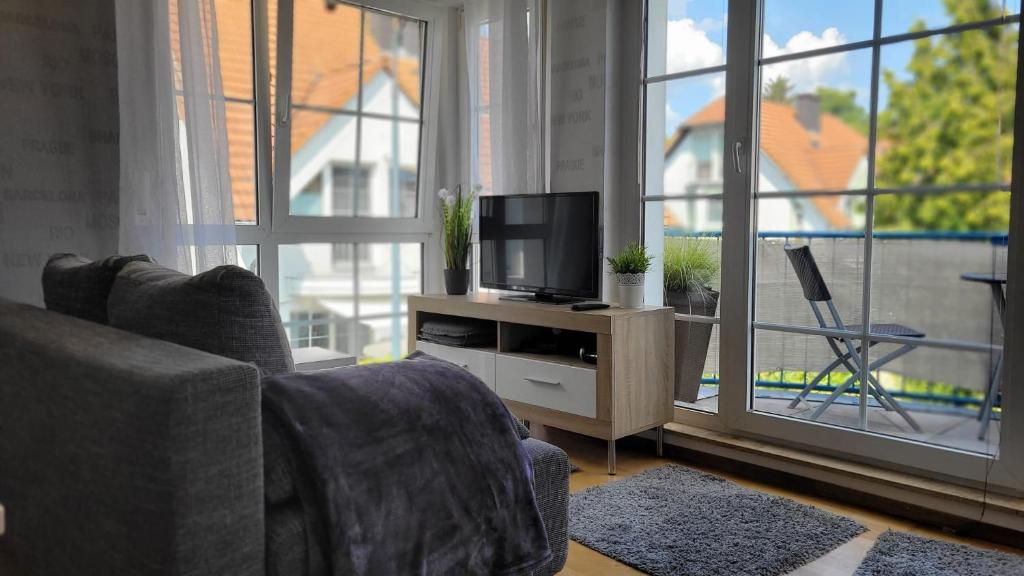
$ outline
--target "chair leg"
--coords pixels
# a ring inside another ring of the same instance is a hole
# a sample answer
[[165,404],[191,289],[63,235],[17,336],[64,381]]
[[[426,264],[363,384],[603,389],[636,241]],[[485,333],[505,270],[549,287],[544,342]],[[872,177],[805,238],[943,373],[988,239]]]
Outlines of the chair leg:
[[982,409],[981,424],[978,435],[978,439],[984,441],[987,435],[994,405],[995,399],[998,393],[999,388],[1002,364],[1002,353],[997,360],[995,371],[986,394]]
[[869,392],[879,403],[886,411],[894,411],[895,407],[881,394],[878,392],[882,387],[879,381],[873,376],[869,374],[869,379],[873,386],[869,386]]
[[857,374],[853,374],[842,384],[833,391],[829,398],[824,401],[810,416],[810,420],[817,420],[826,409],[842,394],[851,387],[852,383],[858,380]]
[[817,376],[808,384],[800,392],[792,401],[788,407],[791,409],[796,408],[803,399],[817,386],[819,382],[833,370],[841,364],[845,362],[849,355],[836,359],[823,370],[819,372]]
[[892,405],[895,410],[912,428],[916,432],[920,433],[923,431],[920,426],[910,415],[895,399],[891,394],[882,387],[878,385],[877,389]]
[[989,385],[986,391],[986,395],[984,399],[983,406],[977,413],[976,420],[981,421],[985,413],[984,404],[988,403],[991,392],[993,388],[993,384],[998,382],[999,376],[1001,371],[1002,355],[1000,354],[996,361],[996,363],[990,376],[990,380]]
[[[882,386],[875,380],[877,391],[886,398],[901,417],[918,433],[922,432],[921,428],[917,423],[895,398]],[[918,346],[906,345],[898,349],[883,356],[868,366],[868,373],[879,369],[883,366],[915,349]],[[869,390],[871,385],[874,385],[869,383]]]

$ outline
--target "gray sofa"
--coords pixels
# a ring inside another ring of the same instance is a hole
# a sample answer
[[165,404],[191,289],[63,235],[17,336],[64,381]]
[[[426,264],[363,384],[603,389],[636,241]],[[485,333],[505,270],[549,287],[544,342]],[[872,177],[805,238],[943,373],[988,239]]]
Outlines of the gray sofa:
[[[0,299],[0,500],[7,509],[5,544],[32,575],[105,574],[160,575],[302,575],[316,573],[315,550],[308,549],[303,522],[292,501],[276,502],[264,487],[272,482],[274,463],[265,461],[260,401],[260,370],[250,364],[66,315]],[[559,448],[529,438],[522,440],[533,461],[536,498],[555,557],[535,574],[552,574],[563,568],[567,553],[568,458]]]

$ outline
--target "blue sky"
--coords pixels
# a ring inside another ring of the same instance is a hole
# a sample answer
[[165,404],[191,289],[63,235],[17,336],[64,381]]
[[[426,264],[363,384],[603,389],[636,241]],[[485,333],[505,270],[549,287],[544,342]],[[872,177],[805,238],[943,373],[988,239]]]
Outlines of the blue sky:
[[[766,56],[789,53],[869,39],[873,32],[874,0],[766,0],[763,50]],[[722,64],[725,52],[727,0],[668,0],[668,21],[667,73]],[[797,86],[796,92],[812,91],[821,86],[855,91],[857,101],[865,108],[869,106],[871,74],[871,51],[867,49],[808,59],[794,60],[765,67],[761,74],[764,80],[783,75]],[[671,134],[681,122],[724,93],[724,73],[673,81],[667,85],[666,135]],[[891,35],[907,31],[916,20],[923,20],[930,29],[950,24],[941,0],[884,0],[882,19],[883,35]],[[906,42],[883,47],[881,58],[882,68],[902,73],[912,53],[912,43]],[[1008,13],[1019,13],[1021,0],[995,0],[1005,5]],[[880,86],[880,105],[884,107],[888,95],[883,82]]]

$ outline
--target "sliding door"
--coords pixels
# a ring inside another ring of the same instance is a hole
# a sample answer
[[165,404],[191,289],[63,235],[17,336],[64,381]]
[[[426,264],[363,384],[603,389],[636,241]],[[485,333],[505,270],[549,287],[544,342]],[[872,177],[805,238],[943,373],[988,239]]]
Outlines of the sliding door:
[[[820,10],[820,3],[802,0],[762,0],[715,7],[722,20],[692,11],[699,2],[681,3],[683,12],[672,13],[672,2],[649,2],[645,226],[647,243],[669,263],[673,253],[663,248],[675,235],[690,243],[714,238],[720,263],[720,336],[713,337],[715,374],[702,373],[701,388],[714,381],[719,391],[716,427],[896,467],[1021,489],[1024,434],[1012,402],[1021,387],[1006,345],[1020,252],[1011,233],[1011,206],[1022,202],[1013,190],[1017,102],[1020,2],[900,2],[896,0],[857,0]],[[676,133],[694,149],[715,104],[681,114],[677,129],[652,129],[651,104],[664,108],[664,123],[686,102],[701,99],[701,74],[669,77],[683,96],[660,96],[650,69],[658,50],[656,29],[686,44],[679,54],[721,57],[707,72],[721,75],[721,141],[705,143],[722,164],[702,167],[697,152],[677,173],[667,168]],[[695,404],[680,404],[679,420],[705,425],[700,396]],[[696,216],[712,197],[722,205],[716,229]],[[713,193],[697,184],[708,171],[720,182]],[[729,30],[721,52],[714,48],[717,29]],[[682,205],[677,226],[671,202]]]

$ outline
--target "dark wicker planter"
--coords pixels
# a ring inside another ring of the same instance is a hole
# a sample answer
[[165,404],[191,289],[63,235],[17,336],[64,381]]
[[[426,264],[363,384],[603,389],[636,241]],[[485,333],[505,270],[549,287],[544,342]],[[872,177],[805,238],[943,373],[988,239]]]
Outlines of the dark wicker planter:
[[[697,400],[713,327],[713,324],[701,323],[678,320],[675,324],[675,400],[691,403]],[[708,289],[703,293],[672,291],[665,290],[665,304],[673,307],[677,313],[712,317],[716,314],[719,292]]]
[[468,269],[445,269],[444,272],[446,291],[448,295],[465,295],[468,291],[471,278],[471,271]]

